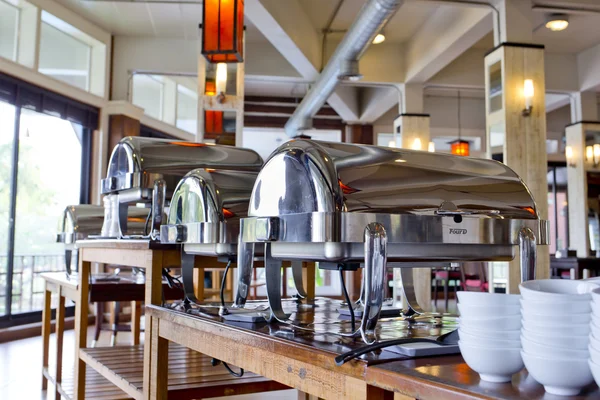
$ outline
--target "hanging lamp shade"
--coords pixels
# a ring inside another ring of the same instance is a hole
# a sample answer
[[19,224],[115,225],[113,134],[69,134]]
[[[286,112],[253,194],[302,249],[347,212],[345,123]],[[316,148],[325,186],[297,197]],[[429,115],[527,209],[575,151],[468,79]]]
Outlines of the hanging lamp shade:
[[213,96],[217,94],[216,91],[216,84],[214,80],[207,80],[205,84],[205,95]]
[[224,62],[227,63],[236,63],[243,62],[243,48],[244,0],[204,0],[203,5],[202,40],[202,53],[209,62],[214,63]]
[[464,156],[469,156],[470,154],[470,143],[467,141],[459,139],[454,141],[450,142],[451,146],[451,153],[455,155]]

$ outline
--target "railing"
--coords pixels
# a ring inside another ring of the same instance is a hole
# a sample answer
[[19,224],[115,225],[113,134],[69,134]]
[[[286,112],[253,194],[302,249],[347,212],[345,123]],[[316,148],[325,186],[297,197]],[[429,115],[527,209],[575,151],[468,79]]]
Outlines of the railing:
[[[12,299],[12,310],[11,314],[15,314],[32,311],[38,311],[43,308],[44,294],[44,282],[39,275],[46,272],[56,272],[65,271],[65,258],[64,253],[60,254],[26,255],[15,255],[14,260],[13,276]],[[7,276],[8,257],[5,255],[0,256],[0,316],[5,315],[6,292]]]

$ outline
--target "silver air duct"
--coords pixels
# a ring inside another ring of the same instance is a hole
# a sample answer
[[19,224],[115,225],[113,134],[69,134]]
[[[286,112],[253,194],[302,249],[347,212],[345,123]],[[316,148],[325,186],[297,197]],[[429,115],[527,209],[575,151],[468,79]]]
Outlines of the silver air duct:
[[[340,72],[345,68],[344,73],[348,72],[348,66],[355,66],[355,62],[362,56],[377,34],[385,25],[405,0],[370,0],[365,5],[332,56],[318,79],[297,108],[285,127],[286,134],[291,137],[298,136],[302,130],[312,129],[312,118],[325,103],[334,91],[340,77],[347,77]],[[357,70],[352,76],[356,76]]]

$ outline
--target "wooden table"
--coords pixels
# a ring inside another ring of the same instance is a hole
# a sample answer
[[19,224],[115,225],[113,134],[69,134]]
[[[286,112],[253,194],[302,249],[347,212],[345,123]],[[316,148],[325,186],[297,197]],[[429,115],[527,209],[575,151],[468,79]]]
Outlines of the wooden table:
[[[89,279],[91,271],[91,263],[113,264],[140,268],[145,270],[145,294],[144,299],[146,304],[162,304],[162,269],[168,267],[180,267],[180,246],[166,245],[145,240],[80,240],[76,242],[79,252],[79,290],[77,294],[75,320],[77,359],[75,364],[74,391],[75,398],[81,399],[85,398],[86,388],[85,380],[86,372],[86,360],[89,361],[86,355],[89,300]],[[148,393],[149,381],[149,368],[142,368],[142,384],[141,388],[131,385],[108,368],[104,368],[101,363],[93,363],[92,367],[102,375],[133,398],[138,399],[143,398],[143,393]],[[145,339],[148,344],[152,334],[152,322],[151,317],[146,317]],[[144,358],[139,360],[141,366],[150,365],[150,346],[144,346]],[[196,257],[196,262],[199,267],[204,267],[209,263],[215,264],[216,260],[212,258]],[[95,350],[110,352],[111,348]]]
[[[386,399],[405,400],[409,399],[430,400],[446,399],[455,400],[478,399],[538,399],[547,398],[542,385],[534,381],[525,370],[514,376],[511,383],[495,384],[480,381],[479,375],[467,366],[460,355],[442,356],[412,359],[386,351],[369,354],[360,359],[349,362],[340,367],[335,365],[334,356],[362,344],[340,336],[294,331],[282,324],[244,324],[223,321],[217,317],[204,317],[162,307],[151,306],[147,311],[153,318],[151,382],[151,399],[167,399],[166,387],[172,384],[167,373],[165,360],[169,358],[174,343],[238,366],[320,398],[329,399]],[[330,329],[334,324],[332,310],[325,301],[320,303],[313,313],[319,316],[311,319],[310,312],[299,311],[296,321],[304,321],[319,330],[321,322],[330,319]],[[404,322],[385,320],[379,335],[384,338],[403,336],[397,332],[403,328]],[[583,390],[580,396],[564,399],[600,399],[600,390],[593,384]],[[432,326],[423,330],[424,335],[437,335],[449,329]],[[418,327],[413,327],[410,335],[419,337]]]
[[[152,315],[146,314],[145,329],[145,345],[141,346],[120,347],[117,352],[112,348],[87,349],[87,321],[89,294],[89,277],[92,263],[112,264],[142,268],[145,272],[145,306],[162,304],[162,269],[168,267],[180,267],[181,261],[180,246],[162,244],[145,240],[95,240],[79,241],[76,244],[79,250],[79,290],[77,294],[75,318],[77,361],[75,365],[74,392],[75,399],[84,399],[86,391],[86,365],[91,367],[134,399],[145,399],[149,397],[151,356],[150,345],[154,333]],[[180,377],[180,384],[173,389],[195,395],[193,398],[198,398],[198,387],[207,392],[209,385],[220,386],[209,378],[199,382],[198,374]],[[199,289],[203,288],[203,270],[219,265],[216,258],[211,257],[195,256],[195,270]],[[124,374],[119,368],[120,362],[114,363],[114,355],[117,359],[128,351],[133,351],[135,355],[127,359],[135,373]],[[275,383],[268,383],[267,378],[255,377],[251,382],[256,390],[275,390],[269,387],[280,389],[282,386]],[[194,368],[195,359],[189,358],[174,360],[164,360],[165,368],[171,369],[176,364],[185,369]],[[250,386],[238,385],[240,391],[249,391]],[[312,282],[312,293],[314,293],[314,275]],[[178,396],[186,397],[179,392]],[[314,274],[314,264],[311,269]]]

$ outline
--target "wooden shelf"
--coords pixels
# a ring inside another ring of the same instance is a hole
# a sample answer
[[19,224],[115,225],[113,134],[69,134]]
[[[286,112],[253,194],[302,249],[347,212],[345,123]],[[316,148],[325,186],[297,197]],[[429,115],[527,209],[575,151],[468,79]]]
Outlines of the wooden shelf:
[[[222,365],[212,366],[210,357],[178,345],[172,344],[169,349],[168,384],[169,395],[181,399],[205,398],[283,389],[288,387],[247,371],[242,378],[233,377]],[[80,357],[88,366],[88,370],[94,369],[100,374],[134,399],[142,399],[144,346],[124,346],[80,349]],[[88,390],[86,386],[86,395]]]
[[[90,368],[87,372],[86,377],[86,399],[101,400],[129,400],[132,398],[125,393],[98,373]],[[61,383],[57,384],[55,377],[49,370],[55,370],[54,365],[50,368],[43,368],[43,375],[54,385],[63,399],[68,400],[73,399],[74,388],[73,371],[73,365],[69,368],[63,368]]]

